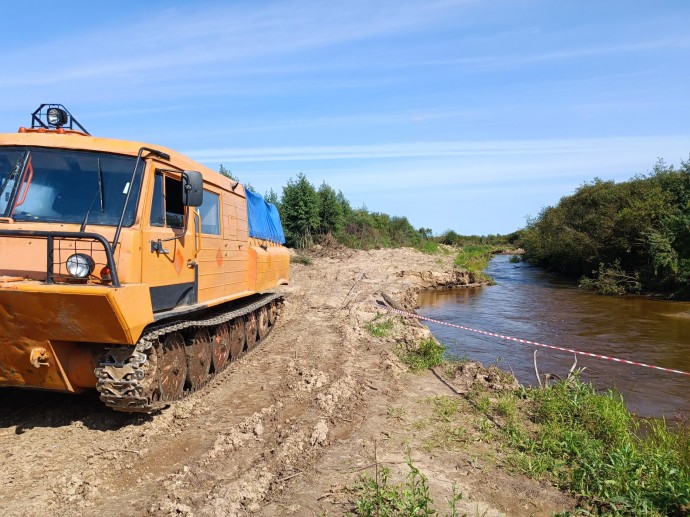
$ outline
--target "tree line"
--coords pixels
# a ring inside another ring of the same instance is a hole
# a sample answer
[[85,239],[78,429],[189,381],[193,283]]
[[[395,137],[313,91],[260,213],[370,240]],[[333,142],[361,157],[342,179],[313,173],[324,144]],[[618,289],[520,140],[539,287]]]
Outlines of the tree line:
[[[388,248],[395,247],[412,247],[431,253],[437,249],[437,242],[432,237],[432,230],[428,228],[415,228],[406,217],[393,216],[378,212],[370,212],[366,207],[354,208],[340,190],[336,191],[324,181],[317,189],[304,174],[300,173],[283,187],[280,195],[271,189],[264,196],[267,202],[274,204],[278,208],[285,233],[287,246],[297,248],[306,248],[332,238],[344,246],[359,249]],[[233,179],[238,180],[221,164],[219,172]],[[245,183],[245,188],[253,188]]]
[[605,181],[596,179],[579,187],[574,194],[562,198],[557,205],[544,208],[537,217],[530,220],[520,236],[520,242],[525,250],[525,260],[550,270],[572,277],[579,277],[581,285],[606,294],[621,294],[627,292],[662,292],[679,298],[690,299],[690,161],[682,162],[678,170],[660,160],[650,174],[637,175],[624,182]]

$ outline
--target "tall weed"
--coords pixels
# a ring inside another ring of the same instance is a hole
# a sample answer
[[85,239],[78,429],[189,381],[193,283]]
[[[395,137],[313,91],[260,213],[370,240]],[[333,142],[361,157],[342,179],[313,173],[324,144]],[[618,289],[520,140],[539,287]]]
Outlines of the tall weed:
[[690,505],[690,435],[685,423],[672,430],[663,420],[651,422],[642,433],[638,421],[631,416],[619,394],[612,392],[599,395],[591,384],[578,381],[574,383],[561,382],[547,389],[527,390],[527,397],[532,403],[532,417],[537,426],[532,433],[511,433],[507,438],[519,449],[514,458],[514,464],[526,473],[537,477],[549,473],[562,485],[587,498],[601,511],[632,515],[673,514]]
[[[367,517],[409,517],[436,516],[440,515],[436,509],[429,491],[428,479],[408,458],[407,463],[409,471],[404,482],[400,483],[392,483],[390,469],[377,466],[374,476],[368,473],[363,476],[357,484],[350,490],[356,494],[355,502],[356,515]],[[448,501],[449,513],[444,514],[452,517],[458,517],[457,502],[462,499],[462,493],[457,493],[453,487],[453,494]]]

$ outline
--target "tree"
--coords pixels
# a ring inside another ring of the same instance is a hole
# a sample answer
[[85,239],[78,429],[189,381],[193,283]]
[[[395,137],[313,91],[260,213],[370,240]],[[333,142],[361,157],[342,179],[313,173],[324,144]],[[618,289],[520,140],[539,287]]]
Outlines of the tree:
[[339,190],[337,194],[336,198],[341,208],[341,214],[342,212],[344,222],[347,223],[351,216],[353,211],[351,206],[349,202],[345,197],[343,193]]
[[232,173],[229,169],[228,169],[222,164],[220,164],[219,171],[220,174],[229,178],[232,180],[237,181],[235,182],[239,181]]
[[318,191],[320,228],[321,233],[330,233],[334,234],[338,232],[342,229],[344,222],[342,207],[334,190],[327,184],[323,182]]
[[432,238],[433,234],[433,230],[430,228],[419,227],[418,232],[423,239],[428,239]]
[[268,192],[265,193],[264,197],[265,201],[274,205],[280,210],[280,201],[277,194],[274,192],[272,188],[270,188]]
[[[239,179],[228,169],[222,164],[220,164],[219,171],[220,174],[227,177],[235,182],[239,182]],[[252,192],[256,192],[253,186],[248,182],[244,184],[244,188]]]
[[315,188],[301,172],[295,181],[291,178],[283,189],[283,194],[281,200],[281,215],[288,245],[295,247],[308,247],[312,242],[312,234],[319,229],[319,197]]

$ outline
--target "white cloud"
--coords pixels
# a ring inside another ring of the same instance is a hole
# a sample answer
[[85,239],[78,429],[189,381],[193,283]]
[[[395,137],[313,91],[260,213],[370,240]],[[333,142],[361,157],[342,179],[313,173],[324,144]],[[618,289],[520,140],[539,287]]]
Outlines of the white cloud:
[[666,137],[589,138],[575,139],[529,140],[481,141],[427,142],[411,142],[383,144],[244,148],[228,148],[189,150],[185,153],[201,162],[254,162],[328,160],[387,158],[442,157],[454,156],[458,157],[481,156],[493,157],[511,155],[564,155],[608,152],[619,155],[628,151],[644,149],[658,149],[670,145],[681,147],[688,144],[689,136],[670,136]]
[[682,49],[690,48],[690,38],[684,37],[653,39],[615,45],[607,45],[574,47],[537,53],[512,53],[500,55],[489,55],[451,59],[432,60],[413,63],[417,66],[432,66],[455,65],[469,66],[479,68],[495,69],[518,68],[528,65],[552,61],[562,61],[595,57],[604,55],[637,53],[645,51],[652,51]]
[[54,40],[46,44],[4,50],[3,67],[16,72],[3,77],[3,87],[37,86],[101,78],[108,80],[126,78],[137,79],[142,74],[148,75],[156,71],[170,77],[186,78],[183,72],[211,64],[220,67],[239,62],[252,64],[252,60],[267,56],[284,56],[296,51],[329,46],[418,29],[442,21],[458,7],[454,2],[426,2],[423,7],[411,0],[373,3],[360,0],[340,4],[336,10],[331,4],[301,1],[266,3],[245,8],[235,6],[200,9],[196,6],[170,9],[131,23],[100,27],[97,31],[84,30],[71,37]]

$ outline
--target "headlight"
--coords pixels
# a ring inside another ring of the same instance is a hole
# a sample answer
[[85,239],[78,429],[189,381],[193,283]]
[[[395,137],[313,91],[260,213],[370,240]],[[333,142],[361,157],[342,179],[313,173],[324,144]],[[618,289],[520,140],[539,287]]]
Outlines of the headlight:
[[95,264],[92,258],[84,254],[78,253],[70,256],[66,262],[66,267],[69,274],[76,278],[82,279],[88,277],[94,271]]
[[68,119],[67,113],[63,109],[53,107],[47,110],[47,119],[48,123],[52,126],[59,127],[67,123]]

